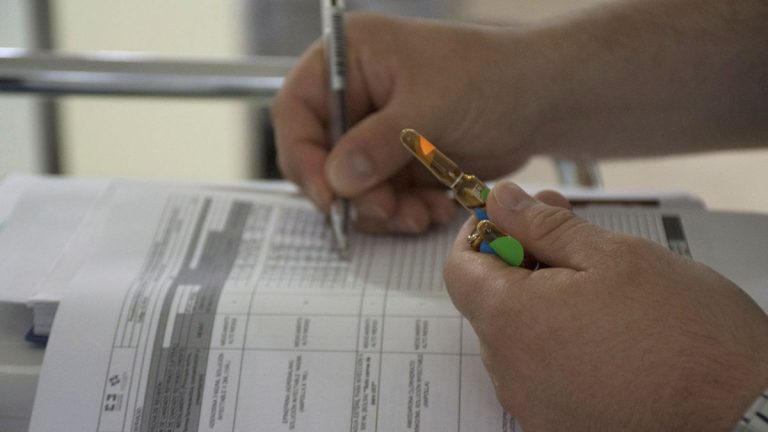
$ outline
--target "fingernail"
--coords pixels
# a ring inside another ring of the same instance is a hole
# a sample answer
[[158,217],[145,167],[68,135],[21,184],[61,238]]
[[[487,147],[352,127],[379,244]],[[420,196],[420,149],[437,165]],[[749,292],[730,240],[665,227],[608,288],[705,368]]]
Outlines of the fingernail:
[[369,158],[361,152],[353,151],[331,160],[328,170],[328,177],[331,184],[337,189],[346,190],[348,185],[363,182],[369,179],[373,174],[373,165]]
[[535,202],[534,198],[527,194],[524,190],[514,183],[509,181],[505,181],[497,184],[492,190],[494,197],[501,207],[507,210],[518,210],[527,206]]

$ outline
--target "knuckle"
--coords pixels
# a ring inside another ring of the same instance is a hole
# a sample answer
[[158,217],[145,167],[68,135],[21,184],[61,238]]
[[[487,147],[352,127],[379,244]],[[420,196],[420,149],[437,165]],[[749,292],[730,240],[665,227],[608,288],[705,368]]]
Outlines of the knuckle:
[[642,239],[622,234],[612,233],[601,244],[602,246],[600,251],[608,262],[612,262],[614,268],[620,271],[632,273],[637,272],[638,267],[643,265],[647,258],[647,243]]
[[277,165],[281,173],[286,177],[291,178],[291,172],[290,167],[289,160],[286,156],[284,151],[280,150],[279,145],[276,158]]
[[586,221],[575,216],[573,212],[565,208],[546,206],[541,206],[530,218],[528,222],[529,230],[529,235],[534,242],[560,242],[563,236],[571,232],[578,227],[587,223]]

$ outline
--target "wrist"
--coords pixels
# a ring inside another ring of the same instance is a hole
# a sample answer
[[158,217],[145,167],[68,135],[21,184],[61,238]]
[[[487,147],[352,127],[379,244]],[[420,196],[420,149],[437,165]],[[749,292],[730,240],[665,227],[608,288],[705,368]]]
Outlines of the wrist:
[[546,126],[546,119],[556,106],[562,90],[559,75],[557,55],[549,44],[548,35],[543,34],[537,27],[530,26],[521,28],[495,28],[488,31],[488,46],[492,53],[487,63],[488,70],[486,80],[493,84],[484,87],[483,99],[499,112],[491,112],[493,122],[491,130],[495,131],[492,139],[497,143],[501,143],[499,157],[527,158],[539,154],[550,154],[553,150],[548,144],[535,139],[540,129]]
[[495,98],[503,97],[505,110],[504,119],[510,126],[510,136],[515,139],[516,150],[526,155],[573,156],[576,151],[580,157],[594,152],[591,141],[596,134],[593,128],[584,129],[578,125],[587,125],[595,119],[595,113],[605,114],[594,108],[601,102],[593,100],[610,76],[604,72],[593,72],[599,69],[597,56],[590,31],[577,20],[565,20],[543,25],[533,25],[517,29],[505,29],[498,31],[498,49],[504,59],[501,67],[496,68],[496,80],[505,83],[503,90],[495,94]]

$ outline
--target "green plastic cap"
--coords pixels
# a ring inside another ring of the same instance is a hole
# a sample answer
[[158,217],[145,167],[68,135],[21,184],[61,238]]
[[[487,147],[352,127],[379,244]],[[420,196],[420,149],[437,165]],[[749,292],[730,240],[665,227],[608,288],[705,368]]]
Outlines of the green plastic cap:
[[487,202],[488,196],[490,192],[490,190],[489,188],[485,188],[481,193],[480,195],[483,202]]
[[498,256],[509,265],[519,267],[522,263],[524,258],[524,250],[522,244],[517,240],[511,237],[500,237],[489,243],[489,245]]

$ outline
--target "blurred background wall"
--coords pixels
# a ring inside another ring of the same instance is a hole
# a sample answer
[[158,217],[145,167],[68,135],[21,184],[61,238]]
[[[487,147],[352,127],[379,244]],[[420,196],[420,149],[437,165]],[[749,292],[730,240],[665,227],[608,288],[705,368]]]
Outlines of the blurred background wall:
[[[267,101],[173,99],[161,98],[65,97],[57,101],[58,144],[61,149],[61,171],[66,174],[161,179],[234,180],[264,173],[253,169],[255,160],[264,157],[256,131],[248,126]],[[221,58],[252,54],[295,55],[320,32],[317,0],[224,0],[216,2],[193,0],[106,2],[95,0],[79,0],[68,2],[50,2],[51,40],[55,50],[74,53],[93,51],[137,51],[166,56]],[[713,208],[768,211],[768,195],[757,186],[768,184],[768,151],[743,151],[636,161],[613,161],[600,164],[607,189],[683,189],[699,195]],[[613,0],[349,0],[354,8],[493,23],[507,23],[545,19]],[[36,120],[39,109],[38,97],[0,94],[0,174],[12,172],[43,172],[46,168],[43,139]],[[37,47],[31,22],[30,0],[0,0],[0,47]],[[550,159],[536,159],[514,177],[523,182],[556,184],[555,170]]]
[[[245,117],[248,112],[246,103],[238,100],[178,99],[158,98],[66,97],[61,100],[60,123],[63,168],[65,172],[81,175],[95,175],[206,180],[229,180],[247,177],[250,155]],[[244,21],[238,12],[240,2],[232,0],[212,2],[197,0],[181,0],[113,2],[94,0],[78,0],[69,2],[53,2],[52,12],[55,45],[58,50],[75,53],[93,51],[136,51],[169,56],[229,57],[243,54],[243,33]]]
[[[0,94],[0,173],[16,171],[29,172],[41,172],[46,168],[43,155],[42,140],[37,123],[39,115],[40,105],[38,98],[22,95]],[[30,9],[24,0],[0,0],[0,47],[34,48],[35,43],[31,25]]]

